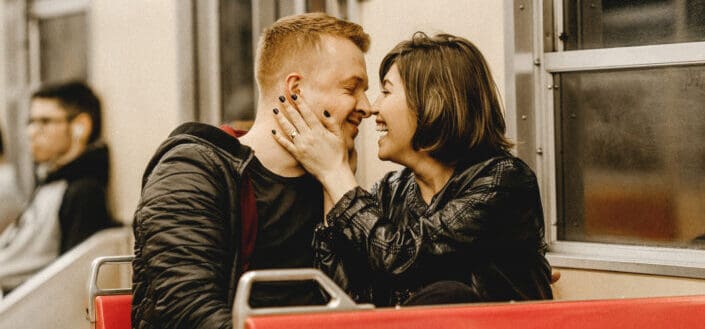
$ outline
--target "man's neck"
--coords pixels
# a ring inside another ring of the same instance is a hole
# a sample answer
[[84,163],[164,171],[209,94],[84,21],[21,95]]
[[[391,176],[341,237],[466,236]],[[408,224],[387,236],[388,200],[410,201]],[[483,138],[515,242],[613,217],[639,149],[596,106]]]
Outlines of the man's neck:
[[46,163],[45,164],[46,168],[49,173],[57,171],[61,168],[65,166],[78,158],[87,150],[87,145],[79,142],[74,141],[71,146],[67,152],[52,160]]
[[[247,134],[238,139],[241,143],[253,149],[258,160],[269,170],[278,175],[286,177],[296,177],[304,175],[305,171],[300,165],[272,136],[271,130],[275,129],[277,133],[281,133],[279,126],[275,121],[271,110],[267,111],[260,106],[257,110],[257,117],[252,127]],[[272,108],[277,105],[273,104],[266,105]]]

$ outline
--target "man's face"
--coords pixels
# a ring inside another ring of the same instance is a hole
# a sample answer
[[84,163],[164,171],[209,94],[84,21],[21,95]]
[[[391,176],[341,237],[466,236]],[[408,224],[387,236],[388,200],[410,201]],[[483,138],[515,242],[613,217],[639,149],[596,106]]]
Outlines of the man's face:
[[36,98],[31,101],[30,114],[28,121],[27,130],[31,151],[35,162],[40,163],[53,162],[67,152],[71,145],[70,122],[66,112],[59,104],[56,100],[39,98]]
[[358,127],[362,120],[370,116],[371,112],[370,103],[365,93],[368,86],[368,79],[366,71],[366,66],[363,53],[355,44],[346,39],[328,36],[322,36],[320,50],[310,72],[310,78],[303,80],[301,88],[303,94],[320,119],[326,109],[341,125],[348,149],[352,149],[354,145],[354,139],[358,133]]

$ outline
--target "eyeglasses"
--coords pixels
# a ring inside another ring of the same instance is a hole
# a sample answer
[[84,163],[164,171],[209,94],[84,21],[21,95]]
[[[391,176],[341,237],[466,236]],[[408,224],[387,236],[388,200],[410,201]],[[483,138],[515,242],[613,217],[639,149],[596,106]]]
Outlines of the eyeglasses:
[[66,123],[70,121],[70,118],[66,117],[38,117],[34,118],[29,118],[27,122],[27,126],[29,127],[31,126],[35,126],[39,128],[42,128],[52,124]]

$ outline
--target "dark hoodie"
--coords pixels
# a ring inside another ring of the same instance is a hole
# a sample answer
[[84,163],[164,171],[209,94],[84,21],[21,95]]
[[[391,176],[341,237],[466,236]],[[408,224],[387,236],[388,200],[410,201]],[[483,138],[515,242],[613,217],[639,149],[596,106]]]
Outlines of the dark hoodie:
[[108,177],[108,149],[104,144],[91,146],[76,159],[48,175],[39,185],[43,185],[59,180],[66,180],[68,184],[59,209],[59,217],[61,232],[61,238],[60,253],[64,253],[98,231],[114,225],[107,208],[106,201],[106,192]]

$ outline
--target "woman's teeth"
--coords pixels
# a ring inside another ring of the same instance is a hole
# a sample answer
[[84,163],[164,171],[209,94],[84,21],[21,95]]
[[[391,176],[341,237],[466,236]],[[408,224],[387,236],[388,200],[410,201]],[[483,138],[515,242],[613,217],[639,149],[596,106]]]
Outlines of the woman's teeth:
[[386,125],[377,125],[376,130],[379,135],[383,136],[387,134],[388,132],[388,127],[387,129]]

